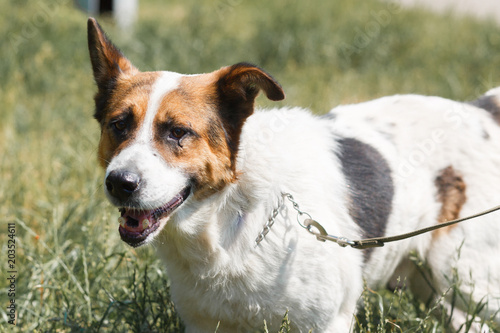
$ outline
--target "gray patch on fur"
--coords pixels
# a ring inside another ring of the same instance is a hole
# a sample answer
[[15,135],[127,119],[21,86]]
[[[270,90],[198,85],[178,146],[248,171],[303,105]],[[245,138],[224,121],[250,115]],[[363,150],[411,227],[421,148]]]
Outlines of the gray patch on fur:
[[477,99],[468,103],[479,108],[481,108],[489,112],[497,123],[500,124],[500,105],[495,95],[484,95]]
[[335,120],[337,116],[336,114],[330,112],[325,114],[324,114],[320,116],[320,118],[328,120]]
[[[340,149],[338,154],[350,191],[349,212],[354,221],[359,225],[363,233],[363,238],[368,238],[384,236],[389,217],[391,213],[394,193],[394,187],[390,168],[387,162],[381,154],[374,148],[367,144],[352,138],[344,138],[339,140]],[[367,249],[365,252],[365,262],[369,259],[373,249]]]

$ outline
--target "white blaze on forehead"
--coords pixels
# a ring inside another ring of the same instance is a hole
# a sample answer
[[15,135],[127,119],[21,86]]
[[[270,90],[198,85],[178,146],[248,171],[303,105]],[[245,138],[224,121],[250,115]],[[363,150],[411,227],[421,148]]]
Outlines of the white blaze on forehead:
[[164,96],[169,92],[175,90],[178,86],[180,78],[183,75],[173,72],[161,72],[161,74],[154,84],[151,95],[149,99],[146,113],[141,127],[138,133],[136,141],[142,143],[147,143],[151,141],[153,137],[153,123],[159,107]]

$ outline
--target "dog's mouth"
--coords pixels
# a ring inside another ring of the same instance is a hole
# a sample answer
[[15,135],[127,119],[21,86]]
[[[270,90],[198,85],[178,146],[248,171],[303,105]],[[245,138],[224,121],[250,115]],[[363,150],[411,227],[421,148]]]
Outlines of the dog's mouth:
[[149,235],[150,235],[160,227],[160,219],[167,217],[187,199],[191,192],[191,187],[189,186],[185,188],[166,204],[155,209],[148,210],[138,209],[131,207],[123,207],[119,209],[121,215],[118,220],[120,224],[119,231],[122,240],[133,247],[138,247],[144,244]]

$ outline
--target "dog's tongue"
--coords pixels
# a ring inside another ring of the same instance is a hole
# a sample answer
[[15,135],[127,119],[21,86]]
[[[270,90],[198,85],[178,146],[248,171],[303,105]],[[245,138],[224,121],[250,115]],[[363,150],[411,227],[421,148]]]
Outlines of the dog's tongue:
[[121,227],[128,231],[133,232],[141,232],[150,227],[154,222],[154,218],[151,211],[138,210],[128,209],[123,209],[121,212],[121,216],[119,220]]

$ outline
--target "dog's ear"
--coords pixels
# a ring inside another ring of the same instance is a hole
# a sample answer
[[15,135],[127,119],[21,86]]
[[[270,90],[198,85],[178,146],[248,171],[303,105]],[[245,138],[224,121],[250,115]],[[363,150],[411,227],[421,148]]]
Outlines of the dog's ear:
[[282,88],[276,80],[269,74],[260,68],[247,63],[240,63],[220,69],[220,76],[217,84],[218,86],[220,96],[227,99],[228,98],[235,102],[253,102],[259,91],[261,88],[269,99],[275,101],[283,100],[285,96]]
[[261,89],[268,99],[275,101],[283,100],[285,97],[284,91],[278,82],[269,74],[260,68],[247,63],[239,63],[235,65],[223,68],[218,71],[219,76],[217,82],[217,91],[219,110],[221,117],[230,140],[230,148],[235,153],[238,148],[241,131],[244,121],[254,112],[254,101]]
[[120,74],[137,71],[137,70],[128,59],[124,57],[120,50],[111,42],[95,19],[90,17],[88,20],[88,46],[95,80],[98,86],[99,90],[107,90]]

